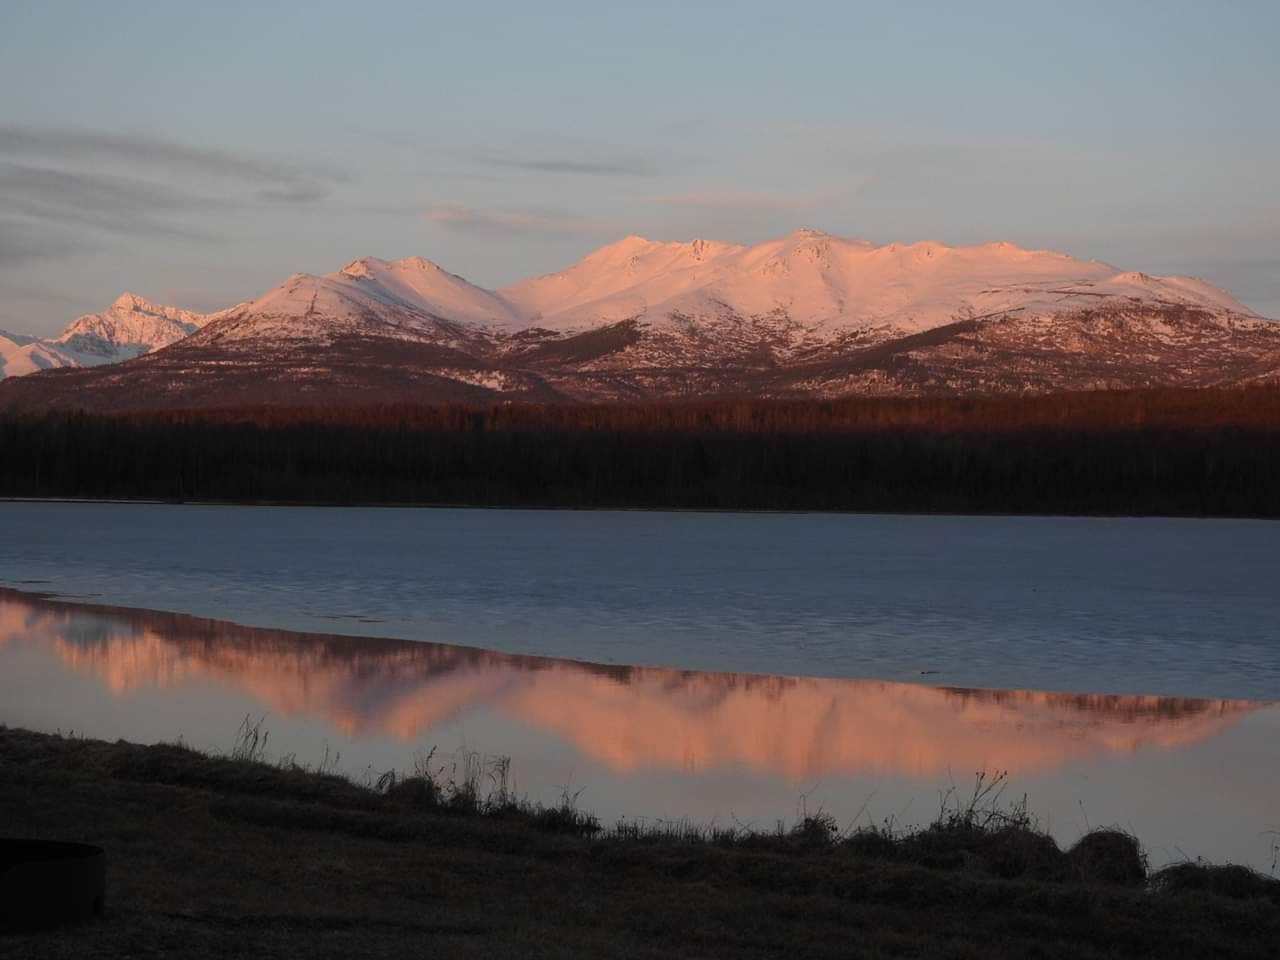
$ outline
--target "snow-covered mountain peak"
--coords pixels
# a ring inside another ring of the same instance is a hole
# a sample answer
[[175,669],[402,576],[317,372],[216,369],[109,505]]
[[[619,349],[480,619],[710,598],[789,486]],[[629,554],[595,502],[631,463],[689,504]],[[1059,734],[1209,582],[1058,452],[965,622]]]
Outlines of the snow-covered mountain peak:
[[448,272],[432,261],[420,256],[411,256],[396,260],[390,261],[375,257],[364,257],[353,261],[336,272],[340,275],[354,279],[376,279],[391,274],[425,273],[430,274],[448,274]]
[[0,378],[56,367],[94,366],[129,359],[164,347],[183,339],[209,322],[239,308],[212,314],[201,314],[176,307],[158,304],[134,293],[126,292],[117,296],[108,307],[99,313],[84,314],[71,322],[58,337],[50,339],[5,337],[0,349]]
[[[612,376],[616,370],[675,370],[694,361],[707,372],[738,363],[761,369],[847,353],[937,330],[938,343],[971,336],[993,343],[1005,337],[1063,356],[1142,342],[1156,352],[1256,334],[1262,344],[1280,332],[1215,285],[1193,277],[1153,275],[1003,241],[957,247],[934,240],[882,244],[803,228],[750,246],[699,238],[665,242],[632,234],[589,253],[563,270],[517,283],[498,291],[486,290],[418,255],[396,260],[362,257],[327,275],[296,273],[252,302],[206,316],[156,304],[133,293],[122,294],[106,311],[78,318],[58,340],[0,337],[0,350],[10,373],[61,365],[89,365],[125,359],[183,340],[172,356],[198,356],[229,348],[239,364],[316,350],[321,357],[350,340],[411,343],[450,358],[467,357],[471,386],[498,382],[474,371],[474,364],[520,364],[525,356],[537,371],[579,364],[578,376]],[[1255,377],[1272,369],[1262,357]],[[463,376],[452,367],[441,376]]]
[[431,273],[450,273],[433,261],[420,256],[414,255],[392,262],[392,266],[407,270]]
[[631,234],[597,249],[588,255],[587,259],[604,260],[613,260],[634,255],[661,243],[635,234]]
[[499,292],[542,326],[563,330],[583,328],[594,324],[614,322],[645,314],[652,307],[680,294],[715,282],[725,261],[749,249],[741,245],[698,238],[687,241],[655,241],[636,236],[630,236],[592,252],[563,271],[524,280]]
[[153,312],[159,312],[154,304],[144,298],[127,291],[120,294],[112,303],[109,308],[127,311]]
[[818,337],[878,329],[909,333],[952,322],[955,318],[1017,311],[1031,317],[1118,303],[1180,305],[1248,316],[1251,311],[1222,291],[1199,280],[1126,273],[1099,261],[1083,261],[1052,251],[1027,249],[1006,241],[959,247],[932,240],[879,245],[806,228],[750,247],[711,241],[663,242],[632,236],[594,251],[566,270],[506,287],[502,295],[552,330],[581,330],[630,318],[681,324],[709,317],[784,317]]
[[949,248],[964,251],[971,251],[975,256],[979,255],[993,262],[1004,261],[1014,263],[1024,263],[1030,261],[1067,261],[1075,263],[1094,263],[1115,270],[1109,264],[1105,264],[1100,261],[1080,261],[1068,254],[1050,250],[1026,248],[1008,241],[1000,240],[972,246]]
[[118,296],[105,311],[79,316],[52,343],[64,348],[79,361],[87,363],[112,362],[149,352],[180,340],[204,325],[208,318],[204,315],[176,307],[157,304],[130,291]]
[[141,314],[149,316],[166,318],[181,323],[192,324],[198,327],[201,323],[203,315],[195,312],[172,306],[162,305],[136,294],[127,291],[120,294],[104,312],[97,314],[88,314],[80,319],[109,316],[118,318],[130,314]]
[[688,243],[690,255],[694,260],[700,262],[715,256],[718,252],[716,243],[699,238],[695,238]]
[[346,265],[337,272],[344,276],[354,279],[366,279],[372,277],[374,273],[373,266],[371,262],[372,258],[360,258]]
[[396,261],[364,256],[327,275],[295,274],[239,310],[224,312],[224,322],[213,325],[200,341],[323,340],[338,336],[453,337],[466,327],[478,335],[526,327],[526,316],[495,293],[476,286],[424,258],[413,255]]
[[735,244],[698,238],[685,241],[658,241],[631,235],[620,240],[597,249],[569,268],[548,276],[558,276],[584,272],[584,268],[599,270],[620,267],[644,274],[657,264],[665,269],[693,263],[700,263],[743,248]]
[[766,241],[766,244],[773,243],[783,250],[794,249],[800,250],[827,249],[842,247],[864,247],[873,246],[868,241],[855,237],[844,237],[813,228],[804,227],[792,231],[774,241]]
[[819,230],[804,228],[746,249],[753,255],[747,259],[769,261],[786,261],[814,263],[842,260],[874,248],[873,244],[861,238],[841,237]]

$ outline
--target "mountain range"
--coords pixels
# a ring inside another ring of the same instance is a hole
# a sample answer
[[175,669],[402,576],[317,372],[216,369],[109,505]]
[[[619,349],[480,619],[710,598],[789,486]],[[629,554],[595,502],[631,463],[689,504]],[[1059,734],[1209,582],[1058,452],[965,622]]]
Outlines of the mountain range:
[[425,259],[359,259],[328,275],[296,274],[254,300],[204,316],[124,294],[102,313],[81,316],[53,340],[0,333],[0,406],[124,409],[377,401],[634,400],[718,397],[831,397],[851,394],[944,395],[1156,386],[1220,386],[1280,381],[1280,324],[1263,318],[1226,292],[1200,279],[1122,271],[1105,263],[1000,243],[959,247],[932,242],[881,245],[802,229],[776,240],[749,246],[713,241],[659,242],[632,236],[598,249],[567,269],[495,290],[483,289]]

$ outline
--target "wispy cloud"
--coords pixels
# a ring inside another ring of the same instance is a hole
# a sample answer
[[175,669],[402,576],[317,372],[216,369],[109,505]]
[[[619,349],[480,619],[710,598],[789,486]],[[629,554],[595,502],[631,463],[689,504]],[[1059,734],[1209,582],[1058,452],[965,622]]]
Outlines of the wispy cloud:
[[815,193],[798,193],[763,191],[709,191],[658,195],[652,201],[665,206],[718,210],[753,211],[795,211],[813,209],[827,204],[837,195],[833,192]]
[[301,205],[320,201],[348,177],[340,171],[271,161],[213,148],[199,147],[147,135],[98,130],[0,125],[0,215],[4,216],[5,233],[0,239],[0,264],[60,256],[92,246],[82,238],[87,230],[124,236],[206,241],[218,238],[208,225],[208,213],[254,203]]
[[341,171],[298,166],[242,156],[214,148],[198,147],[147,135],[78,129],[51,129],[4,125],[0,129],[0,155],[12,157],[33,157],[77,163],[106,160],[122,161],[132,166],[159,167],[177,173],[197,174],[239,180],[253,184],[286,185],[345,182],[349,178]]
[[504,153],[488,152],[472,154],[473,160],[490,166],[529,172],[600,177],[643,177],[655,175],[657,171],[651,164],[641,159],[615,158],[594,159],[583,157],[530,156],[514,151]]
[[63,290],[12,283],[7,280],[0,284],[0,300],[19,301],[58,304],[77,304],[81,303],[81,298]]
[[379,129],[365,126],[360,124],[346,123],[343,128],[347,134],[379,143],[385,145],[416,151],[424,150],[425,142],[417,137],[396,130]]
[[25,264],[32,261],[62,257],[87,249],[89,245],[74,237],[49,230],[25,220],[4,218],[0,220],[0,270]]
[[209,239],[207,233],[174,223],[165,218],[175,213],[219,205],[215,201],[191,195],[162,184],[128,178],[0,162],[0,211],[56,224],[94,228],[114,233],[193,239]]
[[561,139],[551,144],[544,142],[539,146],[524,145],[456,147],[444,148],[425,139],[397,130],[376,129],[348,123],[344,129],[350,134],[381,144],[430,158],[432,175],[471,179],[497,179],[500,171],[571,177],[615,178],[638,178],[660,176],[666,169],[648,157],[620,155],[598,144],[565,142]]
[[287,186],[275,187],[259,190],[256,195],[260,199],[267,201],[291,204],[303,204],[312,203],[323,199],[331,192],[323,186],[312,184],[298,184]]
[[498,234],[536,234],[597,235],[615,230],[613,226],[574,215],[546,210],[523,208],[496,208],[482,209],[450,205],[432,207],[422,213],[423,220],[453,230]]

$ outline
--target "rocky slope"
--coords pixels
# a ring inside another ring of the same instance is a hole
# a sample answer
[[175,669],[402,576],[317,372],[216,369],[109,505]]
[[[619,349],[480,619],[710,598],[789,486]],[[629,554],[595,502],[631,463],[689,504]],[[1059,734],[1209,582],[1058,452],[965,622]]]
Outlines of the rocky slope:
[[134,356],[129,362],[97,369],[53,371],[0,386],[0,405],[132,407],[403,400],[609,399],[1025,392],[1164,385],[1207,386],[1280,380],[1280,328],[1211,284],[1187,277],[1154,277],[1052,252],[1026,250],[1004,243],[959,248],[931,242],[881,246],[804,230],[753,247],[713,242],[662,243],[631,236],[596,251],[564,271],[489,292],[418,257],[392,262],[367,257],[325,276],[297,274],[252,302],[202,317],[123,296],[108,312],[78,320],[50,347],[83,359]]

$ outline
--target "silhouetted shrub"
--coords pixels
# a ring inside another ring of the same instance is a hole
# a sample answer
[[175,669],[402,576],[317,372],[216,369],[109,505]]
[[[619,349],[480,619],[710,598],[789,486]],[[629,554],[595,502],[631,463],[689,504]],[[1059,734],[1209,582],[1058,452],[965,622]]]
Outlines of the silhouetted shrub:
[[1153,889],[1165,893],[1208,892],[1235,899],[1264,899],[1280,904],[1280,879],[1263,875],[1247,867],[1236,865],[1217,866],[1192,862],[1186,862],[1169,866],[1152,875],[1150,882]]
[[1069,850],[1067,855],[1078,875],[1083,881],[1112,885],[1124,885],[1135,886],[1143,883],[1147,876],[1147,860],[1136,837],[1119,830],[1109,829],[1099,829],[1087,833]]

